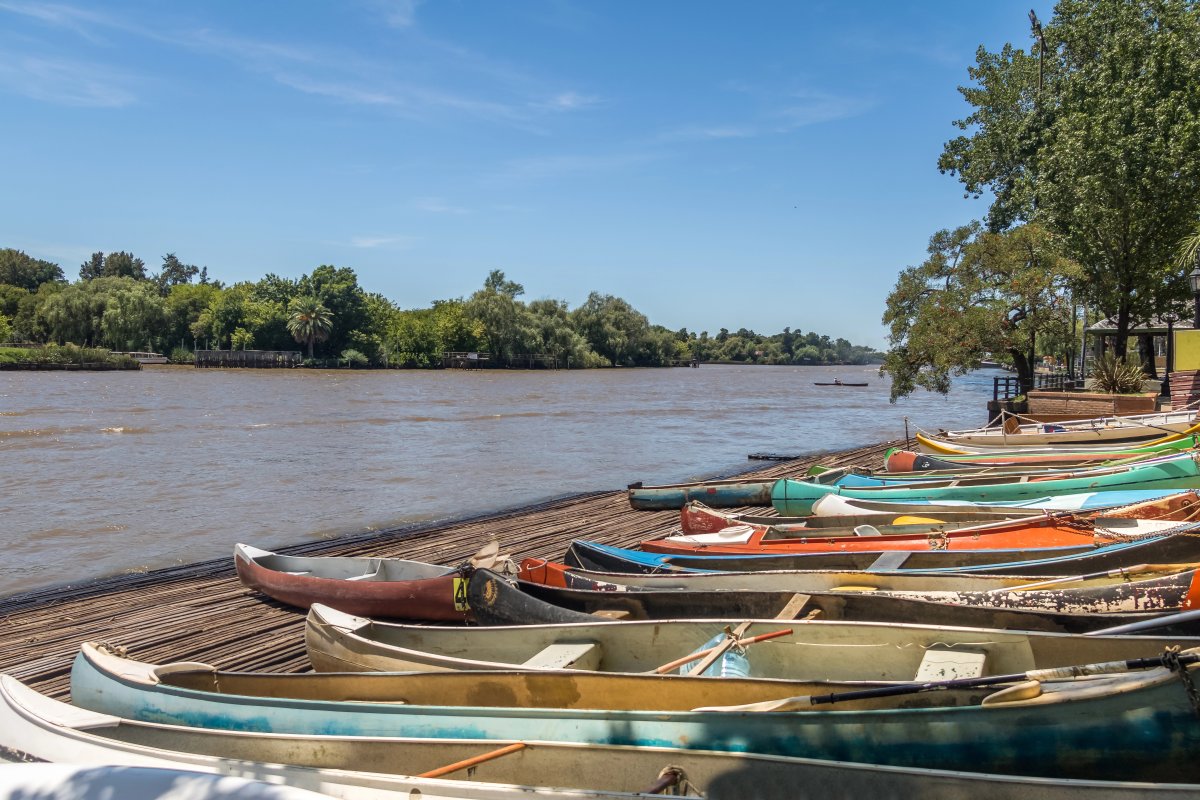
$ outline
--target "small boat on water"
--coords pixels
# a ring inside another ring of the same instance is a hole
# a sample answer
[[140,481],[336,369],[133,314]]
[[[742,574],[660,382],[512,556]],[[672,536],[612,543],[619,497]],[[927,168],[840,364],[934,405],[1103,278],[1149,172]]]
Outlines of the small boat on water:
[[814,382],[814,385],[819,386],[834,386],[857,387],[865,387],[869,385],[868,382],[848,382],[835,379],[834,381],[828,382]]
[[[4,675],[0,679],[0,747],[18,745],[32,757],[101,767],[66,766],[71,770],[128,770],[164,767],[206,771],[215,780],[230,781],[229,775],[246,774],[296,787],[314,788],[345,800],[513,800],[537,796],[538,800],[650,800],[644,791],[655,787],[676,796],[726,800],[794,800],[797,785],[819,797],[869,796],[956,800],[969,796],[1006,800],[1145,800],[1197,796],[1200,786],[1193,784],[1031,778],[740,753],[656,747],[503,740],[425,739],[283,734],[216,730],[136,721],[92,712],[51,699]],[[245,800],[292,800],[292,796],[264,798],[245,793]],[[407,777],[441,771],[445,778]],[[188,795],[187,800],[216,800],[208,795]]]
[[[224,672],[200,663],[153,665],[118,656],[106,648],[85,643],[71,670],[71,701],[84,708],[117,717],[214,728],[304,734],[558,741],[764,753],[913,767],[1070,778],[1196,782],[1200,768],[1200,730],[1185,682],[1194,680],[1196,653],[1190,650],[1137,661],[1091,664],[969,679],[896,684],[849,684],[655,675],[603,674],[572,670],[538,673],[498,672],[273,674]],[[875,649],[860,647],[838,665],[861,672],[874,659]],[[1064,636],[1079,645],[1092,639]]]
[[1024,500],[1069,493],[1140,489],[1161,489],[1176,490],[1200,488],[1200,455],[1182,454],[1139,464],[1079,470],[1061,475],[992,476],[977,478],[968,477],[943,481],[931,481],[905,486],[837,486],[784,478],[776,482],[772,490],[772,505],[781,514],[804,515],[813,513],[813,503],[825,495],[837,494],[860,499],[939,502],[949,500],[967,500],[981,502]]
[[880,592],[865,586],[844,585],[843,590],[798,593],[779,589],[717,589],[628,586],[607,581],[590,580],[569,572],[562,577],[572,588],[509,578],[479,569],[469,578],[468,595],[478,625],[513,625],[591,623],[603,620],[798,618],[828,621],[888,622],[1069,633],[1082,633],[1133,624],[1138,632],[1161,636],[1187,636],[1200,634],[1200,614],[1147,611],[1091,613],[1039,608],[998,608],[910,598],[899,592]]
[[[242,583],[282,602],[305,609],[314,603],[321,603],[352,613],[382,617],[436,621],[462,621],[469,618],[464,567],[448,567],[401,559],[354,557],[307,557],[284,555],[239,543],[234,550],[235,567]],[[499,548],[490,546],[473,559],[476,566],[492,566]]]

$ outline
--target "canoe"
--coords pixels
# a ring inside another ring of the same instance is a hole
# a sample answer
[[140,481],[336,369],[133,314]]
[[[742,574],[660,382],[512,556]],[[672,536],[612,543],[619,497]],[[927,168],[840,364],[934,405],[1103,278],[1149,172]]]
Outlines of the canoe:
[[837,494],[855,498],[881,500],[926,500],[930,501],[961,500],[988,502],[1030,499],[1069,493],[1135,489],[1200,489],[1200,469],[1197,464],[1200,455],[1182,454],[1150,463],[1076,471],[1065,477],[1005,477],[969,478],[902,487],[844,487],[816,484],[784,478],[776,482],[772,490],[772,505],[778,513],[796,515],[811,514],[815,500],[829,494]]
[[831,382],[814,382],[814,385],[819,386],[836,386],[859,387],[865,387],[870,384],[867,382],[850,382],[835,381]]
[[1161,439],[1166,435],[1190,432],[1197,423],[1197,411],[1187,410],[1125,416],[1089,418],[1048,423],[1027,423],[1014,426],[1000,426],[939,432],[937,438],[957,444],[1013,447],[1075,444],[1126,443]]
[[[629,791],[649,788],[670,767],[678,768],[687,783],[674,790],[687,797],[702,793],[709,800],[791,800],[798,785],[817,797],[919,797],[929,800],[960,800],[967,795],[1003,800],[1142,800],[1197,796],[1200,786],[1190,784],[1029,778],[738,753],[653,747],[502,740],[418,739],[270,734],[161,725],[104,715],[52,700],[7,676],[0,676],[0,745],[19,743],[36,757],[86,764],[116,765],[121,770],[146,769],[146,764],[179,765],[225,774],[242,772],[282,781],[291,786],[316,786],[341,798],[452,800],[518,800],[535,796],[541,800],[634,800]],[[394,771],[421,773],[457,762],[464,767],[448,774],[456,779],[404,777]],[[579,788],[529,787],[532,782]],[[505,754],[480,763],[480,754]]]
[[1071,546],[1082,542],[1096,546],[1169,532],[1181,524],[1170,520],[1108,519],[1102,526],[1089,520],[1045,516],[1036,518],[994,521],[976,525],[957,527],[935,521],[899,526],[886,533],[872,526],[860,526],[852,531],[841,529],[777,530],[761,526],[739,525],[711,533],[693,534],[677,533],[640,542],[640,549],[648,552],[684,555],[711,553],[734,554],[809,553],[862,550],[866,551],[975,550]]
[[[912,503],[860,500],[830,494],[814,504],[815,515],[797,517],[739,514],[710,508],[697,501],[690,502],[681,509],[680,529],[686,533],[711,533],[736,525],[768,526],[779,532],[842,527],[893,525],[932,522],[961,523],[1028,518],[1074,511],[1084,518],[1098,517],[1188,520],[1200,516],[1200,495],[1196,492],[1165,492],[1148,492],[1150,498],[1123,503],[1115,502],[1140,493],[1110,492],[1047,498],[1045,506],[990,505],[966,502],[941,503]],[[1058,506],[1076,505],[1089,507],[1054,509]]]
[[909,598],[902,594],[859,590],[799,594],[782,590],[714,590],[618,587],[612,584],[576,579],[574,588],[550,586],[540,583],[505,578],[488,570],[478,570],[469,577],[468,594],[477,624],[490,626],[550,624],[632,620],[766,618],[798,618],[831,621],[912,623],[948,626],[1081,633],[1119,626],[1160,621],[1162,626],[1139,632],[1162,636],[1192,636],[1200,634],[1200,616],[1156,611],[1081,613],[1055,609],[997,608]]
[[[1200,494],[1194,490],[1180,491],[1169,489],[1152,490],[1115,490],[1080,492],[1015,501],[982,502],[967,500],[883,500],[834,494],[825,495],[813,503],[813,516],[858,516],[869,513],[898,514],[940,517],[943,513],[964,512],[982,512],[985,517],[993,514],[1002,519],[1007,510],[1014,510],[1013,518],[1020,516],[1022,511],[1051,512],[1101,512],[1105,515],[1127,515],[1117,510],[1141,504],[1162,501],[1168,503],[1172,510],[1191,508],[1200,501]],[[1143,515],[1150,519],[1156,516],[1152,506],[1141,506],[1148,510]]]
[[[317,604],[309,609],[304,634],[309,661],[317,672],[473,671],[488,670],[549,671],[565,669],[627,674],[669,671],[687,674],[698,668],[706,674],[788,680],[907,681],[1015,673],[1094,661],[1109,661],[1152,656],[1173,645],[1200,646],[1200,640],[1177,637],[1085,637],[1056,633],[892,623],[762,619],[704,620],[690,619],[550,624],[485,627],[431,626],[385,622],[346,614]],[[759,634],[773,637],[730,653],[738,662],[703,665],[701,657],[685,658],[733,637],[735,643]],[[734,623],[747,623],[734,632],[727,633]]]
[[735,507],[761,505],[770,505],[773,480],[751,479],[734,479],[652,486],[644,486],[641,482],[630,484],[627,488],[627,495],[630,506],[637,510],[667,510],[680,508],[689,500],[700,500],[712,507]]
[[[613,548],[608,557],[617,564],[618,569],[600,569],[536,558],[522,559],[517,571],[519,580],[570,588],[590,588],[593,581],[603,584],[603,590],[618,592],[639,588],[659,589],[784,591],[807,594],[870,590],[904,592],[943,591],[988,591],[1026,586],[1029,582],[1106,574],[1117,576],[1145,565],[1172,564],[1197,565],[1200,542],[1193,536],[1173,536],[1100,548],[1085,556],[1069,556],[986,565],[974,568],[872,570],[840,569],[763,569],[757,570],[678,568],[673,565],[682,557],[658,556],[667,559],[671,569],[650,569],[655,555],[646,553],[643,561],[633,558],[622,564],[622,553],[640,553]],[[699,556],[685,561],[702,565],[711,562],[732,568],[748,557]],[[586,542],[588,547],[605,556],[604,546]],[[785,561],[784,556],[764,561]]]
[[[1117,543],[1100,547],[1071,547],[988,550],[852,551],[822,553],[775,553],[759,555],[720,554],[677,555],[646,552],[575,539],[564,554],[564,561],[568,566],[603,572],[638,573],[788,570],[827,570],[881,572],[946,571],[981,571],[994,574],[1054,576],[1119,568],[1134,563],[1197,562],[1194,536],[1188,535],[1196,523],[1190,523],[1179,532],[1185,535],[1168,535],[1136,542]],[[1134,558],[1133,547],[1139,548],[1139,556]]]
[[[1072,778],[1195,782],[1200,765],[1200,730],[1180,675],[1165,667],[1056,679],[1097,670],[1093,667],[982,678],[968,682],[874,685],[602,674],[568,670],[536,674],[512,672],[265,674],[221,672],[209,665],[188,662],[158,666],[123,658],[86,643],[71,668],[71,696],[75,705],[114,716],[214,728],[356,736],[403,736],[554,741],[753,752],[905,766]],[[1185,650],[1176,669],[1194,681],[1193,653]],[[850,662],[870,662],[874,651],[860,647]],[[1089,637],[1064,637],[1076,643]]]
[[120,800],[330,800],[330,795],[250,779],[216,775],[176,768],[99,765],[93,766],[51,763],[14,763],[0,765],[0,800],[77,800],[81,798],[116,798]]
[[989,465],[993,466],[1040,465],[1049,466],[1094,465],[1108,462],[1127,461],[1183,452],[1197,447],[1196,434],[1189,437],[1149,447],[1116,448],[1083,452],[1073,452],[1051,449],[1028,452],[1020,450],[1005,450],[976,453],[928,453],[894,447],[885,453],[884,465],[887,472],[892,473]]
[[1155,428],[1157,438],[1139,439],[1133,441],[1117,442],[1106,439],[1069,442],[1058,440],[1041,444],[1033,444],[1008,437],[1007,441],[993,439],[972,443],[959,439],[951,439],[918,431],[913,438],[924,452],[953,454],[1010,452],[1017,450],[1024,452],[1067,452],[1074,453],[1103,452],[1115,446],[1144,448],[1185,440],[1193,442],[1196,434],[1200,432],[1200,422],[1177,432],[1166,432]]
[[234,552],[235,566],[242,583],[283,603],[304,608],[318,602],[353,613],[384,617],[437,621],[464,621],[470,616],[465,597],[466,581],[461,567],[448,567],[401,559],[346,557],[303,557],[283,555],[238,543]]

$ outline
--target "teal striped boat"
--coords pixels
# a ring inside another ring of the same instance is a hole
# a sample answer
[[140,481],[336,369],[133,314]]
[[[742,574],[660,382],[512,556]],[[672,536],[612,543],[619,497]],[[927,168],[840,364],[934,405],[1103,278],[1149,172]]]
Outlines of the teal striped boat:
[[1062,472],[1051,475],[970,476],[903,486],[839,486],[786,478],[776,481],[772,488],[771,504],[782,515],[805,516],[813,513],[813,504],[822,497],[834,495],[867,500],[910,502],[968,501],[986,503],[1018,501],[1074,493],[1138,490],[1200,489],[1200,454],[1189,453],[1144,463]]
[[[1185,684],[1196,678],[1196,666],[1176,666],[1185,676],[1161,667],[1139,672],[1103,670],[1084,679],[1058,679],[1073,668],[978,680],[993,682],[920,691],[921,684],[879,687],[898,696],[863,696],[864,685],[658,675],[604,675],[575,671],[528,674],[506,672],[268,674],[219,672],[206,664],[186,663],[155,666],[126,659],[87,644],[75,661],[71,678],[72,702],[89,710],[145,721],[235,730],[330,735],[539,740],[672,747],[808,757],[892,765],[1073,778],[1194,782],[1200,773],[1200,728]],[[820,694],[851,689],[857,697],[830,705]]]

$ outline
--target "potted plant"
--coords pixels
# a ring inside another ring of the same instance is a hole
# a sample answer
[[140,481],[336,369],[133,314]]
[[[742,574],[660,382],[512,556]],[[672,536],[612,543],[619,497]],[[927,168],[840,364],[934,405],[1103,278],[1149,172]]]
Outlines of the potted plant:
[[1140,365],[1115,356],[1111,351],[1097,358],[1090,376],[1091,390],[1080,392],[1052,391],[1029,391],[1029,415],[1042,421],[1053,421],[1057,419],[1074,419],[1110,415],[1126,415],[1152,413],[1157,409],[1156,393],[1142,391],[1145,375]]

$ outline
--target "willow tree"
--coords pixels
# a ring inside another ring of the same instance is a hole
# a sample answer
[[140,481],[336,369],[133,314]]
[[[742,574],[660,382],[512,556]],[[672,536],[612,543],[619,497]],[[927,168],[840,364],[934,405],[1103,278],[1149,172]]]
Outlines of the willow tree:
[[1175,265],[1174,250],[1194,222],[1200,203],[1200,13],[1194,0],[1060,0],[1045,29],[1034,26],[1034,45],[1028,54],[1008,43],[996,54],[981,47],[970,73],[973,84],[959,89],[974,111],[956,123],[965,133],[947,143],[938,167],[959,177],[969,194],[993,196],[987,224],[995,231],[1033,219],[1060,236],[1067,253],[1083,266],[1080,297],[1116,320],[1116,352],[1124,352],[1131,324],[1169,308],[1173,300],[1188,297],[1184,273]]
[[1060,335],[1069,329],[1072,307],[1067,295],[1070,285],[1079,278],[1080,266],[1062,255],[1055,237],[1033,223],[1002,233],[986,232],[977,222],[951,231],[942,229],[931,237],[927,258],[921,265],[904,269],[888,299],[883,321],[889,328],[889,350],[880,371],[892,376],[891,398],[893,402],[920,387],[945,394],[949,391],[951,378],[977,368],[988,354],[1003,352],[1010,356],[1023,387],[1031,387],[1038,339],[1049,334]]
[[298,343],[307,343],[309,359],[313,357],[314,343],[328,338],[333,326],[333,315],[316,297],[302,296],[293,299],[290,304],[287,328]]

